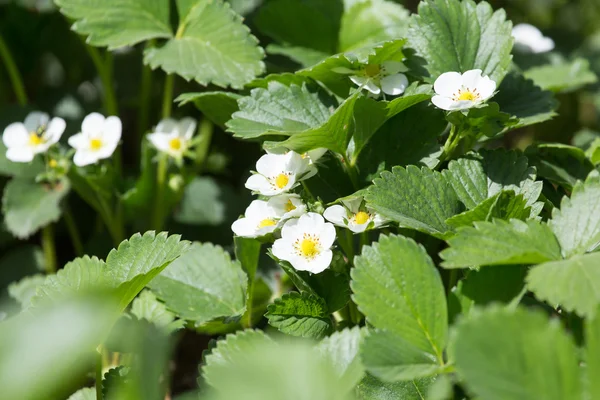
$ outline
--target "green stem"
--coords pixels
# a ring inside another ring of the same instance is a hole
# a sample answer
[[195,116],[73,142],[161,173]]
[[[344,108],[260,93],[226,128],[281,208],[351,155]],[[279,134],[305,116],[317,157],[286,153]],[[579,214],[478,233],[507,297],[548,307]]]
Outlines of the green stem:
[[103,370],[103,359],[101,347],[100,346],[100,350],[98,350],[98,354],[96,364],[95,376],[96,380],[95,389],[96,387],[96,400],[102,400],[103,398],[102,388]]
[[63,215],[66,226],[69,233],[76,256],[81,256],[84,254],[84,250],[83,246],[78,229],[72,214],[69,208],[65,208]]
[[247,311],[244,319],[242,323],[244,329],[251,329],[252,327],[252,314],[253,308],[254,286],[254,280],[252,280],[252,281],[248,283],[248,295],[246,303],[247,305]]
[[449,296],[451,292],[453,287],[457,284],[458,278],[458,270],[456,269],[452,269],[451,268],[448,282],[447,295],[448,296]]
[[362,249],[363,247],[368,245],[369,243],[369,233],[366,231],[364,231],[360,233],[359,238],[359,253],[362,253]]
[[204,117],[200,122],[199,131],[199,139],[198,143],[196,147],[196,154],[195,161],[198,168],[198,174],[202,169],[208,155],[213,133],[214,127],[212,123],[208,118]]
[[453,155],[460,141],[460,130],[456,125],[451,125],[450,133],[444,145],[443,151],[440,157],[440,162],[446,161],[450,159]]
[[42,246],[45,262],[46,270],[47,274],[52,274],[56,272],[57,268],[56,251],[55,246],[53,226],[49,224],[42,229],[42,233],[41,238],[42,242]]
[[358,173],[354,164],[352,164],[348,158],[344,157],[344,165],[351,182],[355,191],[358,191],[360,188]]
[[0,36],[0,57],[2,60],[8,73],[16,96],[18,101],[21,106],[25,106],[28,101],[22,78],[15,63],[11,53],[2,36]]
[[156,191],[155,204],[152,227],[158,232],[162,229],[163,221],[163,206],[164,188],[166,181],[168,162],[167,156],[164,154],[160,154],[158,164],[157,170]]
[[364,316],[363,315],[358,309],[356,303],[355,305],[354,301],[350,300],[348,304],[348,308],[350,320],[354,325],[359,325],[362,320]]
[[340,246],[346,255],[348,259],[350,264],[352,264],[354,256],[353,236],[351,231],[347,229],[343,228],[338,228],[338,242]]
[[110,207],[106,202],[101,196],[97,196],[98,200],[101,210],[101,214],[107,228],[113,240],[115,248],[124,240],[124,229],[119,220],[113,219],[113,213]]
[[[144,133],[149,127],[149,117],[151,102],[152,75],[152,71],[150,67],[143,65],[142,67],[141,76],[139,104],[138,121],[138,139],[137,143],[141,143]],[[154,47],[155,40],[151,40],[146,43],[146,48]]]
[[[105,111],[108,115],[118,115],[118,108],[115,94],[112,82],[112,56],[108,51],[105,59],[103,59],[98,49],[84,42],[85,47],[96,68],[102,83],[104,95],[103,99]],[[80,38],[84,41],[83,37]]]
[[171,117],[172,103],[173,92],[174,82],[174,76],[175,75],[171,74],[166,76],[165,81],[163,97],[162,114],[162,119]]

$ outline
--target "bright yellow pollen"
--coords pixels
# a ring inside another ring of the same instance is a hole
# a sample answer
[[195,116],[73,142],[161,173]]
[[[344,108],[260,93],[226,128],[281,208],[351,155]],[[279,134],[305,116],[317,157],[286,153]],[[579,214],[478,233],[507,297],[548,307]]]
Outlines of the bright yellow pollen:
[[370,77],[374,77],[380,74],[381,70],[381,68],[379,64],[368,64],[365,68],[365,74]]
[[472,92],[467,90],[468,91],[463,92],[462,91],[458,97],[459,102],[460,101],[466,100],[468,101],[472,101],[476,100],[477,96],[473,93]]
[[56,168],[58,164],[56,160],[54,159],[50,159],[48,163],[49,167],[52,168]]
[[289,177],[285,174],[281,173],[283,174],[279,174],[275,179],[275,185],[280,189],[284,188],[288,183],[289,181]]
[[315,257],[318,253],[317,243],[312,239],[303,239],[300,245],[300,251],[303,256],[307,258],[311,258]]
[[266,218],[268,219],[264,219],[259,223],[258,227],[259,229],[267,227],[276,225],[276,221],[275,220],[271,218]]
[[29,144],[34,146],[42,144],[44,141],[41,136],[40,136],[36,133],[31,133],[29,137]]
[[284,207],[285,211],[288,212],[292,211],[296,209],[296,207],[292,202],[291,200],[288,200]]
[[174,138],[169,141],[169,147],[173,150],[180,150],[182,146],[182,142],[180,138]]
[[360,225],[364,224],[365,223],[369,220],[370,216],[369,214],[363,211],[359,211],[359,212],[355,214],[355,222]]
[[89,145],[91,150],[96,151],[100,149],[101,149],[103,144],[101,139],[93,138],[95,139],[91,139]]

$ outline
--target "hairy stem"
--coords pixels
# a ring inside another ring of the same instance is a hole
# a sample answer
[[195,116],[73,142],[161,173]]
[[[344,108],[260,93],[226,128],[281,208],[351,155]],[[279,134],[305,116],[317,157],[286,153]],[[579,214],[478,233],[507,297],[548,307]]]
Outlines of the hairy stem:
[[170,74],[166,76],[165,80],[163,97],[162,112],[162,119],[171,117],[172,106],[172,102],[174,82],[174,74]]
[[45,261],[46,270],[47,274],[52,274],[56,272],[57,268],[56,252],[55,247],[54,232],[52,224],[49,224],[42,229],[41,239],[42,243],[42,247]]
[[19,72],[13,57],[11,53],[2,36],[0,36],[0,57],[7,71],[13,87],[16,96],[18,101],[21,106],[25,106],[28,101],[22,78]]
[[158,164],[157,170],[156,185],[156,192],[154,212],[153,217],[152,224],[152,228],[157,231],[161,231],[164,220],[163,215],[164,217],[163,207],[164,187],[166,183],[166,177],[167,173],[168,161],[166,154],[160,154]]

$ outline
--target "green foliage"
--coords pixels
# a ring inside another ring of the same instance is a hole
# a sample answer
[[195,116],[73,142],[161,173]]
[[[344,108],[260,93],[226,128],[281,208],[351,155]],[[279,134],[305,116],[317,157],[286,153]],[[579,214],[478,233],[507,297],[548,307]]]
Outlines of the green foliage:
[[353,387],[360,382],[364,375],[365,371],[359,356],[359,349],[365,334],[365,330],[357,327],[350,329],[346,329],[334,333],[330,336],[322,340],[317,347],[317,350],[321,356],[332,368],[340,379],[344,382],[347,387]]
[[582,150],[575,147],[556,143],[542,144],[533,145],[527,148],[525,154],[536,168],[539,176],[570,189],[576,184],[577,180],[585,180],[588,174],[594,169],[594,165],[587,159],[585,154]]
[[174,331],[183,328],[183,320],[175,320],[175,315],[168,310],[164,304],[160,302],[152,292],[148,290],[143,290],[137,298],[132,301],[131,312],[137,319],[142,320],[142,319],[152,323],[159,328],[163,328],[168,332]]
[[266,316],[269,320],[269,324],[275,327],[284,333],[294,336],[309,337],[319,339],[331,332],[332,328],[332,322],[330,317],[324,300],[306,292],[291,292],[274,301],[274,303],[268,306]]
[[535,84],[545,90],[551,90],[555,92],[569,92],[574,91],[584,86],[591,84],[596,83],[598,79],[595,73],[590,70],[589,62],[585,59],[577,58],[576,60],[555,65],[550,64],[531,68],[524,72],[526,78],[533,80]]
[[233,113],[239,110],[237,100],[243,97],[237,94],[228,92],[194,92],[182,94],[174,100],[181,106],[192,102],[203,114],[215,124],[223,128],[226,122],[230,120]]
[[28,308],[30,304],[32,298],[35,296],[37,288],[43,284],[46,280],[46,276],[41,274],[34,274],[26,277],[17,282],[18,281],[11,283],[8,287],[8,292],[11,298],[15,299],[21,306],[24,309]]
[[358,400],[394,400],[398,399],[409,400],[422,400],[424,394],[433,381],[433,378],[423,378],[410,381],[402,381],[391,383],[380,381],[371,375],[367,375],[356,388],[357,396]]
[[179,317],[193,322],[197,326],[217,318],[241,316],[245,310],[245,306],[247,278],[238,263],[231,260],[229,256],[221,247],[210,244],[194,243],[186,253],[148,284],[159,299],[165,302],[166,306]]
[[585,339],[586,349],[584,354],[584,358],[586,363],[586,369],[584,373],[584,382],[583,386],[586,394],[589,398],[597,397],[600,393],[600,383],[596,378],[600,372],[600,314],[597,309],[594,316],[586,321],[585,330]]
[[27,178],[31,179],[35,177],[44,170],[44,165],[41,159],[38,157],[29,163],[14,163],[6,158],[6,153],[7,149],[4,143],[0,140],[0,175],[4,175],[10,177]]
[[510,53],[512,48],[511,23],[507,20],[504,10],[493,11],[489,3],[481,2],[477,6],[473,0],[462,1],[456,0],[427,0],[420,3],[418,13],[412,16],[408,32],[409,45],[414,48],[419,56],[428,61],[426,67],[431,77],[435,79],[442,73],[450,71],[464,72],[474,69],[481,69],[484,75],[489,75],[491,79],[498,83],[502,80],[508,71],[511,59]]
[[457,372],[473,395],[486,399],[519,400],[580,398],[581,392],[578,364],[575,345],[556,320],[550,322],[542,312],[522,309],[511,311],[497,307],[493,307],[473,314],[470,318],[463,320],[458,324],[453,346]]
[[8,230],[15,236],[22,239],[29,237],[43,227],[59,219],[61,215],[61,210],[60,205],[63,198],[69,193],[70,185],[68,180],[63,180],[55,186],[51,186],[44,184],[34,182],[28,179],[20,178],[12,180],[6,185],[2,199],[2,210],[4,214],[4,223]]

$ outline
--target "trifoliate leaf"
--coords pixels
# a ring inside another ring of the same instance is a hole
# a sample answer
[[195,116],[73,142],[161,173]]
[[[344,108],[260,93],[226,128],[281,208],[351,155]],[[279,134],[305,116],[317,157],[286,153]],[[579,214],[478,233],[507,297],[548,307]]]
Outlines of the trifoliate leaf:
[[22,239],[29,237],[43,227],[50,223],[58,221],[61,215],[60,203],[64,197],[68,194],[70,187],[69,181],[64,179],[54,186],[34,182],[24,178],[17,178],[10,181],[5,187],[2,202],[2,208],[4,215],[4,221],[7,229],[15,236]]
[[592,399],[600,396],[600,381],[596,378],[600,372],[600,310],[597,309],[594,317],[586,320],[585,325],[585,349],[584,358],[586,365],[586,369],[584,373],[584,389],[587,396],[586,398]]
[[228,92],[195,92],[182,94],[174,100],[179,103],[179,107],[191,102],[201,111],[203,115],[211,120],[215,124],[224,128],[227,121],[231,119],[233,113],[239,110],[237,100],[243,96],[237,94]]
[[391,383],[381,381],[368,373],[363,380],[357,386],[356,391],[358,400],[395,400],[399,399],[406,400],[423,400],[423,395],[427,393],[428,389],[434,380],[433,378],[423,378],[410,381],[402,381]]
[[263,51],[257,44],[256,38],[249,33],[249,28],[242,23],[242,19],[222,0],[180,0],[177,2],[180,21],[176,35],[160,48],[147,48],[144,54],[144,62],[153,69],[160,67],[169,74],[175,73],[187,80],[193,79],[204,86],[211,83],[224,87],[229,85],[235,88],[242,88],[245,84],[264,71]]
[[463,268],[489,265],[512,264],[535,264],[560,259],[561,257],[559,245],[550,228],[545,224],[532,220],[525,222],[515,219],[508,221],[496,220],[492,222],[475,222],[473,227],[467,227],[459,228],[457,234],[448,240],[450,247],[442,251],[440,255],[443,260],[442,267],[447,268]]
[[96,392],[95,388],[84,388],[79,390],[70,396],[67,400],[96,400]]
[[550,90],[563,93],[577,90],[589,84],[596,83],[598,79],[596,75],[590,68],[589,61],[581,57],[571,61],[558,64],[548,64],[531,68],[524,72],[525,77],[534,81],[535,84],[545,90]]
[[552,218],[548,223],[555,235],[561,247],[563,256],[567,258],[573,255],[582,254],[595,248],[600,241],[600,177],[597,172],[593,172],[584,183],[579,182],[574,188],[570,198],[564,197],[561,203],[561,207],[553,209]]
[[365,198],[369,205],[382,216],[398,223],[402,227],[411,228],[438,237],[443,238],[452,228],[445,223],[448,218],[463,211],[464,207],[460,201],[451,185],[441,173],[424,168],[419,169],[413,165],[406,168],[394,167],[391,172],[382,172],[381,177],[374,180],[374,185],[368,189]]
[[31,302],[31,299],[35,296],[37,288],[43,284],[46,280],[46,276],[41,274],[37,274],[35,275],[27,276],[19,281],[11,283],[8,287],[8,292],[11,298],[15,299],[21,306],[24,309],[28,308]]
[[77,20],[71,28],[82,35],[89,35],[87,41],[94,46],[107,46],[111,49],[135,44],[145,40],[156,38],[169,38],[173,35],[169,20],[169,3],[162,0],[104,0],[100,1],[64,0],[56,0],[56,4],[60,7],[61,12],[68,17]]
[[405,37],[408,28],[409,12],[402,6],[393,2],[384,0],[367,0],[355,2],[344,11],[341,22],[341,28],[339,34],[339,51],[347,51],[361,48],[381,42]]
[[511,61],[512,40],[511,33],[512,25],[506,18],[504,10],[493,11],[490,5],[486,2],[481,2],[476,5],[472,0],[461,1],[457,0],[429,0],[419,3],[418,14],[412,15],[408,33],[409,45],[416,49],[418,55],[427,61],[426,67],[434,80],[441,74],[449,71],[464,72],[474,69],[480,69],[498,84],[507,72]]
[[269,324],[277,328],[282,332],[294,336],[308,337],[319,339],[331,332],[332,328],[332,322],[330,317],[324,300],[304,292],[300,293],[296,292],[291,292],[274,301],[274,303],[268,306],[266,316],[269,320]]
[[576,356],[577,350],[572,340],[563,330],[558,320],[550,321],[542,312],[519,309],[512,311],[502,308],[495,307],[472,314],[469,318],[461,319],[454,336],[454,358],[459,376],[463,379],[468,390],[476,397],[492,400],[560,400],[568,398],[581,398],[581,392],[578,361]]
[[600,271],[598,267],[600,260],[600,252],[583,255],[577,255],[569,259],[541,264],[532,268],[527,277],[527,286],[539,299],[547,302],[553,306],[559,306],[568,311],[573,311],[579,315],[590,318],[600,304]]
[[351,329],[346,329],[334,333],[330,336],[324,339],[318,344],[317,349],[322,358],[336,371],[336,375],[349,387],[353,387],[360,382],[365,373],[364,368],[359,356],[359,347],[367,330],[355,327]]
[[573,187],[578,180],[585,180],[588,174],[594,169],[594,165],[587,158],[584,151],[575,147],[557,143],[552,144],[540,144],[529,146],[525,153],[532,164],[536,166],[538,175],[555,183],[569,188]]
[[362,359],[368,371],[376,376],[389,381],[412,379],[433,374],[443,365],[443,351],[446,345],[447,335],[447,309],[444,291],[440,275],[424,248],[410,239],[399,236],[380,236],[379,242],[363,247],[361,255],[355,258],[355,267],[352,271],[352,287],[355,302],[371,324],[380,330],[366,337],[362,351]]
[[198,325],[220,317],[228,317],[241,316],[245,310],[245,305],[247,278],[238,263],[231,260],[229,255],[221,247],[210,244],[194,243],[188,251],[150,282],[149,286],[159,299],[165,302],[166,306],[181,318],[192,321]]
[[493,101],[498,103],[501,111],[517,119],[516,123],[506,128],[505,130],[511,130],[543,122],[551,119],[558,114],[555,112],[558,107],[558,103],[551,92],[543,90],[537,86],[531,81],[516,72],[509,72],[498,88],[498,93],[493,97]]
[[183,320],[175,320],[175,315],[167,310],[166,306],[158,300],[152,292],[148,290],[143,290],[137,298],[132,301],[131,312],[136,318],[140,320],[144,319],[167,332],[171,332],[183,328],[184,322]]

